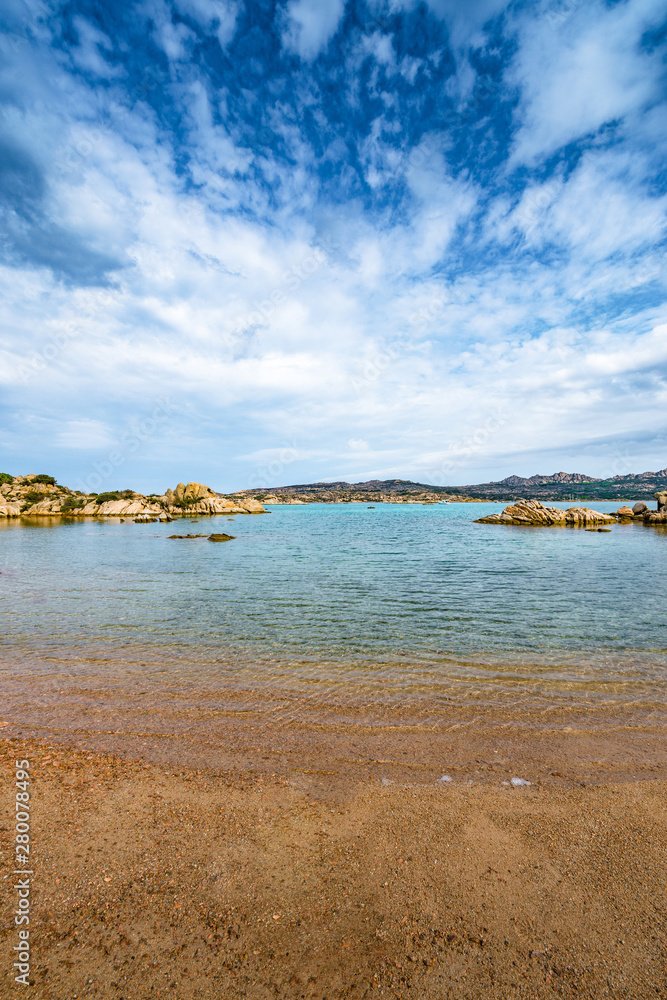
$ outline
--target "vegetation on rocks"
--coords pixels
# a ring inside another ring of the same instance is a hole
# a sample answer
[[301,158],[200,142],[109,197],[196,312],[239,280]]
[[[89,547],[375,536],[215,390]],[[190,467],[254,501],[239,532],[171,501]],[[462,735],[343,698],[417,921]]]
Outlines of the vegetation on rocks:
[[108,492],[97,495],[95,499],[98,504],[101,504],[110,501],[114,501],[118,500],[122,498],[120,492]]
[[31,490],[22,496],[24,505],[24,509],[44,499],[48,495],[40,491]]
[[72,511],[76,509],[80,509],[86,502],[87,498],[83,496],[69,496],[61,503],[61,509],[63,512]]

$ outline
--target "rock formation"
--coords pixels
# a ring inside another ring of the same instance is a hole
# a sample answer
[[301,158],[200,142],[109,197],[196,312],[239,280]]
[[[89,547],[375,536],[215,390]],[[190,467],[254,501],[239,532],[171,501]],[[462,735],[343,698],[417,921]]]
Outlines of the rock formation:
[[641,522],[648,525],[656,525],[667,524],[667,491],[657,491],[653,495],[657,502],[657,511],[650,510],[647,504],[643,502],[635,503],[631,510],[628,506],[621,507],[616,511],[614,516],[622,522],[627,522],[631,520]]
[[514,504],[507,506],[501,513],[492,515],[479,519],[474,523],[503,524],[529,526],[584,525],[614,522],[614,517],[588,508],[580,508],[574,507],[567,510],[543,506],[541,502],[532,500],[519,500]]
[[145,496],[130,490],[116,491],[100,494],[83,494],[59,485],[49,476],[35,474],[19,477],[0,474],[0,518],[27,516],[59,516],[130,517],[138,521],[169,521],[175,516],[208,515],[225,514],[230,515],[264,513],[264,507],[260,502],[247,498],[231,498],[220,495],[209,487],[199,483],[178,484],[175,490],[168,489],[163,496]]
[[173,515],[210,514],[236,514],[261,513],[265,511],[262,504],[255,500],[244,498],[240,500],[219,495],[209,487],[200,483],[190,482],[186,485],[180,482],[174,490],[168,488],[159,500],[167,511]]

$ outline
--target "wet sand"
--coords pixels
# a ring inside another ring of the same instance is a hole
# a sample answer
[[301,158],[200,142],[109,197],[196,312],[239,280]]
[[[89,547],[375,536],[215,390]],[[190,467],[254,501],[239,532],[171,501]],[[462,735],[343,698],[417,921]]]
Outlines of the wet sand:
[[[29,718],[16,701],[3,719],[3,840],[9,830],[15,756],[31,758],[34,860],[33,995],[45,998],[285,998],[289,1000],[349,998],[667,997],[667,807],[667,728],[655,710],[638,706],[543,711],[468,705],[409,716],[346,706],[345,714],[310,702],[310,721],[238,694],[224,709],[184,703],[181,695],[122,701],[117,690],[88,687],[79,678],[66,697],[41,691]],[[10,953],[12,892],[3,894],[3,954]],[[7,960],[0,996],[14,999]],[[14,865],[4,850],[2,879]],[[532,783],[512,788],[512,776]]]

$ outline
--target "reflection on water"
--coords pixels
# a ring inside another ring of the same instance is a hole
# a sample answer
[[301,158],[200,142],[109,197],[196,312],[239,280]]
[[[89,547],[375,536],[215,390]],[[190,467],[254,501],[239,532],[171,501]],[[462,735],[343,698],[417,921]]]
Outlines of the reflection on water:
[[[0,524],[0,597],[3,625],[4,680],[10,687],[17,663],[30,663],[31,676],[104,675],[110,685],[143,678],[153,690],[234,691],[264,699],[268,690],[300,704],[357,705],[367,700],[386,707],[446,703],[543,703],[573,698],[580,704],[641,702],[647,706],[663,703],[667,660],[667,532],[641,525],[615,525],[611,533],[478,525],[472,520],[499,508],[491,503],[430,506],[332,505],[272,508],[272,514],[237,518],[233,526],[217,517],[182,532],[231,530],[237,540],[216,546],[204,539],[170,540],[174,525],[87,521]],[[596,509],[613,510],[618,504],[598,504]]]

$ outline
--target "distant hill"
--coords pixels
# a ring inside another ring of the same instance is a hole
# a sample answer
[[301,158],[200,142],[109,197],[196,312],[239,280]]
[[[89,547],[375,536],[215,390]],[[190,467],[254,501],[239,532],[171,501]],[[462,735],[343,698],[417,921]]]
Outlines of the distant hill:
[[568,473],[560,472],[550,476],[535,475],[529,478],[524,478],[514,475],[508,477],[500,481],[500,485],[519,486],[523,486],[553,483],[572,483],[595,482],[595,478],[578,473]]
[[238,491],[234,496],[255,498],[263,502],[294,503],[322,502],[335,503],[357,502],[426,503],[444,500],[508,500],[526,498],[545,500],[583,501],[602,500],[651,500],[653,492],[667,488],[667,468],[658,471],[616,476],[609,479],[599,479],[580,473],[559,472],[551,475],[534,475],[528,478],[512,475],[500,481],[456,487],[450,486],[441,487],[399,479],[366,481],[358,483],[338,482],[320,482],[254,490]]
[[312,502],[337,503],[365,502],[370,503],[432,503],[447,499],[464,500],[474,499],[463,491],[452,488],[440,487],[403,480],[373,480],[354,484],[343,481],[294,485],[262,490],[247,490],[236,492],[235,496],[242,497],[263,498],[261,502],[268,503],[308,503]]
[[465,493],[488,499],[507,499],[524,498],[558,500],[615,500],[619,499],[650,500],[654,492],[667,486],[667,468],[658,471],[615,476],[609,479],[598,479],[583,474],[558,472],[552,475],[537,475],[527,478],[512,475],[501,481],[465,486],[461,488]]

